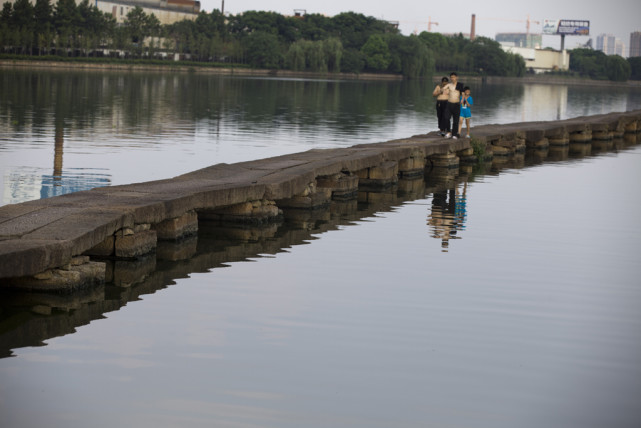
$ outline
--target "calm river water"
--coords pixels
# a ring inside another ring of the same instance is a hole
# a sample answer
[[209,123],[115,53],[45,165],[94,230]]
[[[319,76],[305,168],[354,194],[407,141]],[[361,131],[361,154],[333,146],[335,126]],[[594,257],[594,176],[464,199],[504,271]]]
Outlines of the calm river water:
[[[533,427],[641,427],[641,262],[641,224],[637,221],[641,204],[641,142],[638,135],[608,146],[531,158],[407,183],[382,194],[361,194],[358,202],[336,206],[331,212],[292,220],[277,229],[245,230],[202,225],[198,238],[158,251],[158,257],[113,267],[114,284],[73,296],[0,295],[0,415],[2,427],[177,427]],[[7,204],[99,186],[167,178],[216,163],[241,161],[318,148],[347,146],[409,136],[436,129],[430,84],[415,82],[352,82],[225,78],[193,74],[0,71],[0,174],[3,204]],[[536,85],[473,85],[473,123],[480,124],[554,119],[641,108],[641,89]]]

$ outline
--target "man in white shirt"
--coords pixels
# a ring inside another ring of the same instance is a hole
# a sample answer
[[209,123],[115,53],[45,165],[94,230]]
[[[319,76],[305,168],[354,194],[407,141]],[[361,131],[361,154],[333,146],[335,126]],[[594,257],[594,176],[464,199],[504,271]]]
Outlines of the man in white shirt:
[[458,134],[460,115],[460,98],[464,85],[458,81],[458,76],[456,72],[452,72],[450,75],[450,83],[448,84],[449,94],[447,106],[445,113],[445,120],[448,124],[451,117],[453,122],[451,128],[452,132],[446,134],[446,138],[452,138],[456,139],[460,136]]

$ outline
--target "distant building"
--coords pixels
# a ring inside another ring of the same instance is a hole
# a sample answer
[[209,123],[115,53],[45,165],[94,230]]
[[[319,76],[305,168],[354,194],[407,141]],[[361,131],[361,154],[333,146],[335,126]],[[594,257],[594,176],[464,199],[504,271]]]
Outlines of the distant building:
[[[105,0],[91,0],[90,3],[97,7],[101,12],[110,14],[120,23],[124,22],[128,13],[137,6],[141,7],[147,15],[154,14],[161,24],[169,24],[186,19],[195,20],[200,12],[200,1],[194,0],[113,0],[109,1]],[[5,0],[12,4],[17,0]],[[28,0],[35,5],[36,0]],[[75,0],[77,5],[83,0]],[[52,4],[56,4],[56,0],[52,0]]]
[[186,19],[191,20],[195,20],[200,12],[200,1],[188,0],[94,0],[94,4],[100,11],[110,14],[120,23],[124,22],[128,13],[137,6],[142,8],[147,15],[154,14],[161,24],[166,25]]
[[620,55],[618,56],[625,57],[626,55],[625,48],[625,44],[619,39],[617,38],[615,42],[615,55]]
[[529,48],[540,49],[542,46],[542,34],[522,33],[497,33],[494,39],[502,45],[515,47],[522,48]]
[[551,71],[566,71],[569,69],[570,55],[566,50],[560,51],[545,49],[539,49],[516,47],[501,45],[501,46],[504,51],[520,55],[524,58],[526,69],[534,71],[536,73],[541,73]]
[[[622,42],[612,34],[599,34],[596,39],[596,50],[599,50],[603,52],[607,55],[613,55],[617,54],[623,56],[624,56],[624,46]],[[617,43],[619,48],[619,52],[617,52]]]
[[637,31],[630,34],[629,57],[641,57],[641,31]]

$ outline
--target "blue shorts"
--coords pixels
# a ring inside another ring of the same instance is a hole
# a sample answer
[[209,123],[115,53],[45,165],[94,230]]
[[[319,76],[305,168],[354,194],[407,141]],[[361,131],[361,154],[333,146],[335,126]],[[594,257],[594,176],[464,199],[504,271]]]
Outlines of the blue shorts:
[[460,112],[460,117],[463,118],[471,118],[471,108],[461,107]]

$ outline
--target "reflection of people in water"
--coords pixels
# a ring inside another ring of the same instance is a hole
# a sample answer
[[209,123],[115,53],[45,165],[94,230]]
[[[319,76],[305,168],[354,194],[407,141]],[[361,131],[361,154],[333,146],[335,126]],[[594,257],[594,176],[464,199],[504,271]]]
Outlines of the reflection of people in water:
[[457,235],[457,231],[465,229],[466,213],[466,198],[467,182],[463,182],[462,195],[459,191],[459,185],[445,191],[433,192],[432,209],[428,219],[428,223],[431,227],[432,234],[430,236],[441,240],[442,251],[447,252],[450,239],[461,239]]

